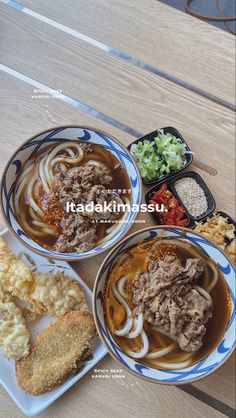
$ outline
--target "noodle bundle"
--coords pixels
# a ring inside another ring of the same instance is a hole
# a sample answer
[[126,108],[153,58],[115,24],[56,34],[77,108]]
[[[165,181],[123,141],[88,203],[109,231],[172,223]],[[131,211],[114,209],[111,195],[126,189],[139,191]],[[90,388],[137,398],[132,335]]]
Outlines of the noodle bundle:
[[[127,209],[120,213],[117,209],[118,204],[128,205],[130,200],[130,185],[128,175],[115,156],[105,149],[97,145],[84,143],[80,141],[68,141],[48,147],[31,158],[24,166],[18,178],[14,192],[14,205],[17,216],[22,227],[26,233],[42,246],[60,252],[84,252],[111,239],[121,228],[126,221],[128,213]],[[85,208],[89,204],[105,206],[105,203],[115,203],[115,208],[111,213],[103,209],[99,213],[97,209],[89,211]],[[78,205],[85,207],[82,211],[77,212]],[[74,205],[72,211],[68,210],[69,205]],[[121,190],[122,196],[116,191]]]
[[109,274],[105,291],[105,299],[104,306],[108,326],[113,337],[122,350],[130,357],[141,363],[156,368],[174,370],[185,368],[198,361],[216,346],[226,327],[229,315],[229,305],[222,306],[222,300],[229,300],[227,289],[222,276],[215,263],[197,249],[184,240],[171,238],[161,238],[145,241],[133,247],[121,254]]

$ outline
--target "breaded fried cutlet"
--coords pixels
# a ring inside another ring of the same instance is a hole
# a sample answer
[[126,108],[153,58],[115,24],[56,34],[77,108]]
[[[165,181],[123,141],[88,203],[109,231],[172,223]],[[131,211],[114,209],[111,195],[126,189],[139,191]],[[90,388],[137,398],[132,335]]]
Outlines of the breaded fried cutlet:
[[40,395],[55,388],[60,385],[70,376],[75,374],[84,359],[88,354],[93,343],[96,333],[93,317],[90,313],[77,310],[66,314],[62,317],[51,322],[48,327],[39,332],[31,346],[29,355],[21,359],[16,362],[16,375],[17,381],[20,387],[27,392],[33,395]]

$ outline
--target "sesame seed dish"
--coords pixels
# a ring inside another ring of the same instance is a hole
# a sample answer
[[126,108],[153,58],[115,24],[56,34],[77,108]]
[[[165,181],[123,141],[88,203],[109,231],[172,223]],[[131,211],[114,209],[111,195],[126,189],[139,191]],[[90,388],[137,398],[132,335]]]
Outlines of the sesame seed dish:
[[198,184],[196,180],[190,177],[186,177],[177,181],[174,186],[176,191],[178,195],[181,199],[184,205],[190,214],[195,218],[196,218],[202,215],[207,211],[208,207],[207,200],[204,191],[200,185]]

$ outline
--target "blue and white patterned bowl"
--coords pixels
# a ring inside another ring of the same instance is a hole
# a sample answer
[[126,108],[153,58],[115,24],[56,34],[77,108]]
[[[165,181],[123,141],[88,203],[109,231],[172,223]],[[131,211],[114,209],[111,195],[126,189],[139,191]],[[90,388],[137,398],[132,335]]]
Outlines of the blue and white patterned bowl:
[[78,139],[82,141],[94,143],[99,145],[105,148],[115,155],[125,169],[129,176],[132,192],[132,200],[131,204],[140,204],[142,183],[140,177],[138,169],[128,150],[115,139],[103,132],[91,128],[75,126],[65,126],[45,131],[35,136],[24,143],[20,146],[11,158],[6,167],[2,177],[1,186],[1,206],[6,221],[10,229],[20,241],[34,251],[44,256],[69,261],[76,261],[97,255],[110,248],[122,238],[132,225],[137,213],[132,211],[130,212],[126,221],[117,234],[108,241],[86,252],[80,254],[76,253],[67,253],[63,254],[44,248],[31,239],[22,229],[15,215],[13,204],[13,195],[15,182],[20,171],[25,163],[30,157],[50,144],[54,144],[65,141]]
[[[190,383],[203,378],[217,370],[229,357],[233,352],[235,345],[235,312],[236,307],[235,290],[235,271],[230,261],[220,249],[203,237],[185,228],[169,227],[157,226],[141,230],[134,233],[123,239],[108,255],[101,266],[96,279],[94,288],[93,301],[94,314],[96,326],[101,339],[112,356],[131,372],[137,376],[157,383],[166,384],[179,384]],[[115,342],[110,333],[105,318],[103,304],[103,299],[105,283],[109,269],[113,266],[121,252],[145,239],[153,238],[160,237],[164,238],[168,237],[179,238],[183,239],[195,245],[214,260],[223,274],[228,287],[231,299],[231,310],[229,322],[223,338],[212,352],[202,360],[187,368],[180,370],[158,370],[145,365],[140,364],[126,355]]]

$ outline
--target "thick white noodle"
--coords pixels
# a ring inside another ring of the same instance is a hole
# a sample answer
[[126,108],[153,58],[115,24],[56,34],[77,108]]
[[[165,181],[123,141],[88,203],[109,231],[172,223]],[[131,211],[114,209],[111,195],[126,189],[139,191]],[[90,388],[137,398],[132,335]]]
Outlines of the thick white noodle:
[[119,293],[125,298],[126,296],[124,289],[125,284],[127,280],[127,277],[125,276],[121,278],[118,282],[117,288]]
[[129,306],[123,297],[119,292],[114,282],[112,285],[112,289],[113,293],[117,300],[123,307],[126,313],[127,318],[126,321],[121,329],[117,330],[114,331],[115,335],[120,336],[124,336],[129,332],[133,325],[133,320],[130,308],[129,307]]
[[[143,324],[144,320],[143,313],[139,313],[133,321],[133,330],[131,329],[124,338],[131,339],[138,337],[141,333],[143,329]],[[125,298],[126,296],[124,289],[125,284],[127,280],[127,279],[126,275],[119,280],[117,287],[119,293]]]
[[[118,223],[114,223],[111,227],[106,230],[108,231],[106,231],[108,235],[105,236],[105,237],[98,241],[98,244],[100,244],[109,240],[119,231],[125,222],[127,218],[129,213],[128,210],[126,210],[121,218],[122,219],[118,219]],[[129,204],[129,199],[125,197],[124,198],[125,204]]]
[[[70,141],[64,142],[55,147],[49,154],[47,158],[47,162],[50,163],[54,158],[58,152],[64,149],[66,150],[68,148],[76,148],[78,152],[79,150],[80,155],[84,155],[83,149],[81,147],[77,142]],[[65,156],[60,156],[63,157]]]
[[26,196],[29,204],[33,209],[36,212],[42,217],[44,214],[44,213],[39,206],[38,206],[33,197],[33,188],[35,183],[38,177],[34,176],[29,183],[29,184],[26,190]]
[[68,147],[67,151],[72,158],[76,157],[75,156],[75,154],[73,150],[69,148]]
[[[68,143],[61,144],[52,151],[49,155],[47,159],[47,164],[49,164],[53,165],[60,161],[66,162],[70,164],[75,164],[79,162],[83,159],[84,156],[84,152],[82,148],[79,144],[71,142],[66,142]],[[60,150],[64,149],[67,153],[71,154],[70,153],[71,148],[76,148],[78,153],[77,155],[72,155],[74,156],[67,157],[64,155],[60,155],[56,156],[56,155]]]
[[155,326],[153,326],[152,329],[158,332],[159,332],[164,335],[171,339],[171,340],[176,341],[177,341],[177,338],[173,336],[169,333],[164,331],[160,328]]
[[49,234],[54,236],[57,235],[55,231],[47,224],[43,222],[36,212],[32,209],[31,205],[29,208],[29,213],[32,219],[32,223],[36,226],[40,227],[41,228]]
[[99,161],[94,160],[90,160],[84,164],[85,166],[89,165],[103,168],[106,168],[106,165],[103,163]]
[[[61,162],[72,164],[76,164],[80,162],[83,158],[84,154],[79,154],[79,155],[73,158],[72,157],[60,156],[56,157],[52,160],[51,161],[51,167],[55,165],[56,163]],[[68,149],[65,150],[68,152]]]
[[25,214],[23,211],[21,214],[21,220],[22,226],[25,230],[27,233],[27,231],[34,235],[41,237],[41,236],[45,236],[45,233],[42,231],[36,230],[38,229],[33,228],[29,225],[28,220],[27,222],[25,218]]
[[146,356],[149,350],[149,342],[146,334],[144,330],[143,330],[140,336],[142,341],[142,347],[140,351],[136,352],[133,351],[129,349],[126,352],[126,354],[133,358],[137,359],[142,358]]
[[28,182],[28,177],[26,177],[21,181],[20,185],[19,185],[14,197],[14,203],[15,209],[17,214],[19,214],[20,210],[20,196],[23,191],[24,187],[25,187],[27,182]]
[[207,292],[210,293],[216,284],[218,280],[218,272],[214,264],[209,261],[207,261],[207,265],[212,269],[213,273],[214,274],[213,279],[210,283],[208,287],[206,289]]
[[180,362],[182,362],[192,357],[196,352],[197,351],[192,351],[194,352],[186,352],[183,354],[181,354],[180,358]]
[[212,300],[212,299],[210,295],[206,290],[199,286],[196,285],[192,287],[194,288],[194,289],[198,291],[198,293],[200,293],[209,303],[211,307],[213,303]]
[[46,160],[44,164],[44,168],[45,178],[47,183],[50,184],[52,183],[53,175],[52,171],[51,166],[48,165],[50,164],[46,164],[47,160]]
[[34,163],[30,163],[30,165],[26,168],[24,167],[22,171],[18,180],[18,186],[20,185],[21,181],[25,179],[26,175],[27,177],[28,175],[33,169],[34,167],[35,169],[35,165]]
[[131,330],[126,336],[125,334],[125,338],[130,339],[136,338],[137,337],[141,334],[143,330],[143,326],[144,318],[143,313],[139,313],[137,317],[137,318],[134,319],[134,324],[133,322],[134,327],[133,331]]
[[[78,143],[70,141],[68,141],[61,144],[60,144],[51,151],[47,157],[45,163],[45,167],[44,167],[47,183],[50,184],[52,180],[53,177],[52,166],[58,162],[62,161],[71,164],[75,164],[79,162],[83,159],[84,155],[84,151]],[[67,150],[70,149],[72,148],[76,148],[78,152],[77,156],[66,157],[65,155],[57,156],[56,155],[58,152],[64,149],[66,152],[70,154],[71,153]]]
[[41,219],[38,215],[32,208],[33,207],[29,206],[29,213],[33,221],[34,220],[39,221]]
[[175,349],[176,345],[176,343],[174,343],[162,349],[160,349],[154,352],[148,353],[145,358],[148,359],[155,359],[163,356],[171,352]]
[[40,193],[41,181],[39,175],[35,183],[33,191],[34,191],[34,195],[39,195]]
[[50,188],[48,184],[47,179],[45,172],[45,162],[47,157],[43,157],[39,162],[38,168],[39,172],[40,179],[43,187],[44,191],[49,194],[50,192]]
[[50,228],[49,227],[46,223],[38,221],[39,220],[32,220],[33,225],[34,225],[41,228],[45,233],[55,236],[57,235],[55,231],[54,231]]
[[174,363],[156,361],[152,363],[156,365],[155,366],[163,368],[163,369],[176,370],[182,369],[188,367],[191,363],[191,359],[182,362]]
[[23,170],[23,171],[19,178],[16,190],[14,196],[14,204],[16,212],[17,213],[19,213],[20,209],[19,205],[20,201],[20,196],[26,184],[29,180],[29,175],[32,171],[34,167],[33,163],[31,163],[27,169]]

